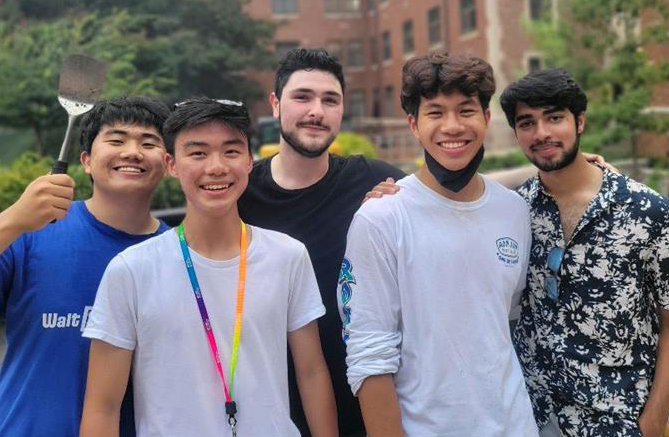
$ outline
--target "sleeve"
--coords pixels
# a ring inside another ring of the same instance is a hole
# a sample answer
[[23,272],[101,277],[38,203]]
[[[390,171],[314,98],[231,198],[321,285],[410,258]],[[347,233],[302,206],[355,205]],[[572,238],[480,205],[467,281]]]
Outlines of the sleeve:
[[0,318],[4,318],[6,313],[6,308],[7,304],[14,280],[15,258],[14,248],[16,243],[16,241],[5,249],[0,255]]
[[388,241],[392,241],[391,236],[383,233],[366,218],[358,213],[354,217],[348,233],[346,254],[341,267],[338,290],[338,303],[343,324],[343,337],[346,344],[347,354],[346,363],[348,367],[347,376],[352,390],[355,395],[367,376],[396,373],[399,367],[401,338],[399,289],[396,277],[397,269],[396,255]]
[[288,322],[287,327],[288,333],[302,327],[325,314],[325,308],[322,301],[312,264],[309,255],[305,246],[301,244],[301,252],[296,262],[292,276],[288,307]]
[[527,279],[527,275],[532,244],[531,222],[529,209],[523,200],[524,216],[525,220],[523,220],[524,228],[521,230],[525,232],[524,239],[523,250],[521,253],[521,267],[517,285],[514,291],[510,307],[509,316],[510,321],[516,320],[520,317],[522,296],[525,291],[526,293]]
[[664,219],[652,239],[652,246],[649,252],[649,259],[645,262],[646,268],[646,282],[650,284],[655,300],[660,307],[665,310],[669,310],[669,222],[666,218],[667,210],[664,213]]
[[83,333],[84,337],[101,340],[114,346],[134,351],[137,341],[136,328],[137,319],[136,302],[136,293],[137,289],[131,271],[122,256],[118,255],[108,264],[98,289],[94,305]]

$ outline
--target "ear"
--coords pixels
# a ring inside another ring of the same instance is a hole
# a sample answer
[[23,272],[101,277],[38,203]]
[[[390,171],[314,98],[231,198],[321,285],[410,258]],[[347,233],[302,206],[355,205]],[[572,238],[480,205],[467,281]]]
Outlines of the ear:
[[82,151],[80,155],[80,161],[84,169],[85,173],[89,174],[91,173],[90,166],[90,155],[87,151]]
[[169,174],[170,175],[176,178],[178,178],[178,173],[175,167],[175,160],[173,156],[169,153],[165,153],[164,156],[164,164]]
[[577,134],[582,134],[584,130],[586,118],[586,113],[582,112],[576,119]]
[[253,155],[249,153],[248,160],[247,174],[250,174],[251,170],[252,172],[253,164]]
[[410,114],[407,117],[407,119],[410,129],[412,133],[416,139],[419,139],[419,136],[417,124],[417,119],[414,115]]
[[279,118],[280,114],[280,101],[278,97],[276,96],[275,92],[272,92],[269,97],[269,101],[272,107],[273,113],[274,118]]
[[484,114],[486,125],[488,125],[490,121],[491,117],[491,112],[489,106],[488,108],[484,110]]

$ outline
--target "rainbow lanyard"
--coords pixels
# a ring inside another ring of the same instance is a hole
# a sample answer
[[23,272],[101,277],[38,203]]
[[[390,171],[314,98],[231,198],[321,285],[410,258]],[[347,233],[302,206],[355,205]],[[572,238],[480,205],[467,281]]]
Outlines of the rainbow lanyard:
[[230,361],[230,382],[228,387],[223,371],[215,338],[194,268],[184,232],[183,223],[178,226],[177,230],[184,260],[196,300],[215,365],[222,382],[226,401],[225,406],[228,422],[232,429],[232,435],[236,437],[236,418],[237,408],[236,404],[232,399],[234,378],[241,335],[247,259],[246,255],[247,237],[245,224],[241,222],[239,273],[232,349]]

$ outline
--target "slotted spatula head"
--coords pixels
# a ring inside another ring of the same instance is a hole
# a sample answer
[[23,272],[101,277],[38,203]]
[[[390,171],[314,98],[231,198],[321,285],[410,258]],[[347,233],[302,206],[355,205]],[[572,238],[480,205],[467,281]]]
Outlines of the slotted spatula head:
[[80,115],[90,110],[102,90],[106,73],[106,64],[88,56],[79,54],[67,55],[63,60],[60,77],[58,96],[59,102],[70,115]]

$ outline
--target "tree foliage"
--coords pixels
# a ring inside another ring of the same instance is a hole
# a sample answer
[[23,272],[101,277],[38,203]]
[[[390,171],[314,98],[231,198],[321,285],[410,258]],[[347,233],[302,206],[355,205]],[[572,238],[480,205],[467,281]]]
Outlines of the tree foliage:
[[[107,62],[107,78],[104,92],[106,96],[125,94],[145,94],[158,96],[169,103],[194,95],[251,100],[259,97],[260,89],[248,76],[247,71],[272,67],[273,59],[267,50],[274,28],[272,24],[250,18],[241,10],[245,0],[184,0],[177,2],[162,0],[122,0],[111,2],[100,0],[7,0],[0,3],[0,125],[34,130],[38,152],[54,153],[58,147],[66,122],[66,112],[59,107],[56,97],[59,71],[63,56],[70,53],[85,53]],[[52,134],[56,128],[60,135]]]
[[601,147],[631,141],[633,147],[636,134],[639,130],[659,130],[664,128],[663,119],[645,111],[650,102],[654,85],[669,79],[669,65],[665,60],[649,58],[647,49],[649,45],[667,42],[667,5],[665,0],[562,0],[559,19],[533,23],[530,28],[534,43],[544,53],[547,66],[567,68],[574,75],[588,94],[587,128],[580,142],[585,149],[606,152]]

